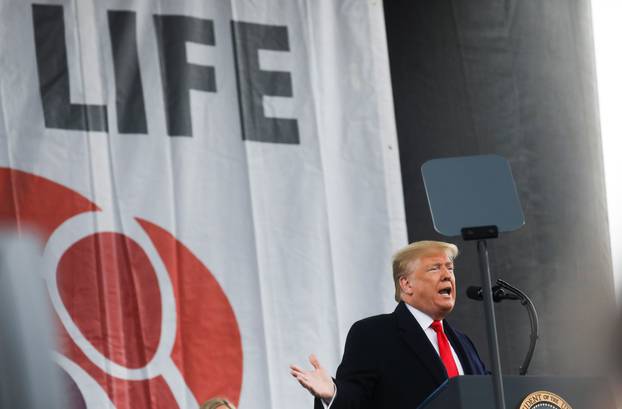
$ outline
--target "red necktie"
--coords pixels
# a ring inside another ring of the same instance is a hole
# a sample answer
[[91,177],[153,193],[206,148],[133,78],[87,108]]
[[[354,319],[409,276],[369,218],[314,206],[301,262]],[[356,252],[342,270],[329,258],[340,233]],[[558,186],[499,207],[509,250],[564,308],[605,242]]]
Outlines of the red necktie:
[[459,375],[459,373],[451,349],[449,342],[443,330],[442,325],[440,321],[432,321],[434,322],[429,326],[436,332],[437,336],[439,350],[439,354],[444,364],[449,378],[451,378]]

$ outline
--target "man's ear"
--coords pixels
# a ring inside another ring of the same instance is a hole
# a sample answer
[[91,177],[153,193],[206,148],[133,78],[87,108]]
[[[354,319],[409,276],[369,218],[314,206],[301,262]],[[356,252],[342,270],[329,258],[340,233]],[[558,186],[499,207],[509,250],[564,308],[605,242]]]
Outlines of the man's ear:
[[401,276],[399,279],[399,281],[400,287],[403,293],[410,295],[412,294],[412,291],[410,287],[411,286],[409,281],[407,277],[405,276]]

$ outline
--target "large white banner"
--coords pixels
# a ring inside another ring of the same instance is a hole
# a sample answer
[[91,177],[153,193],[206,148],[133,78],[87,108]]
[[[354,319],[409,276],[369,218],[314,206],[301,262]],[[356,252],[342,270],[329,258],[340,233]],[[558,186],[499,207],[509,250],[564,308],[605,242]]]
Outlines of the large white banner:
[[381,1],[364,0],[164,1],[81,0],[47,1],[1,0],[0,11],[0,220],[39,230],[45,247],[45,279],[61,339],[55,358],[67,378],[75,408],[195,408],[210,397],[225,396],[244,409],[285,409],[311,407],[311,397],[289,375],[288,364],[304,362],[313,351],[331,372],[337,367],[349,325],[361,317],[393,310],[390,254],[407,241]]

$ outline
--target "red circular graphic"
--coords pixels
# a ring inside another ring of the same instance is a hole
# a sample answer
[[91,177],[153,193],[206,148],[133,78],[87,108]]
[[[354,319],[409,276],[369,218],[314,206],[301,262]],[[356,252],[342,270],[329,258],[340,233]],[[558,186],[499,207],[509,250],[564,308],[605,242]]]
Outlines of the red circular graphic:
[[[155,354],[161,334],[162,300],[152,263],[138,243],[123,234],[108,232],[100,232],[73,243],[62,256],[57,269],[57,283],[62,302],[82,334],[100,353],[115,363],[131,369],[145,366]],[[242,380],[242,347],[238,325],[230,303],[214,277],[195,255],[166,230],[147,220],[135,218],[153,244],[167,271],[173,288],[177,321],[174,347],[171,354],[172,361],[197,401],[201,402],[215,396],[226,396],[238,404]],[[101,211],[95,204],[72,190],[42,177],[7,168],[0,168],[0,222],[19,228],[37,229],[44,241],[65,221],[81,213]],[[117,378],[103,371],[90,360],[75,343],[57,317],[63,355],[78,365],[101,386],[118,409],[166,409],[179,407],[169,386],[162,376],[136,381]]]
[[[81,332],[99,352],[116,363],[128,368],[140,368],[146,366],[155,354],[160,337],[162,315],[161,310],[161,299],[155,272],[147,256],[140,246],[130,238],[117,233],[99,233],[85,238],[73,244],[63,255],[58,266],[57,277],[58,287],[62,300]],[[102,321],[92,319],[99,316],[106,316],[105,326]]]

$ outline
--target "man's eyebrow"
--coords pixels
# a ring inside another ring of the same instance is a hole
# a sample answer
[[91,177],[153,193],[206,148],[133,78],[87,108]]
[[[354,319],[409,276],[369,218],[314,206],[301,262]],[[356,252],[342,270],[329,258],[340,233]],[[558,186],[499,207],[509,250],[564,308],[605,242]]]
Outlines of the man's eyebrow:
[[430,264],[426,266],[427,268],[440,267],[442,265],[448,266],[452,266],[455,264],[452,262],[447,262],[445,263],[436,263]]

